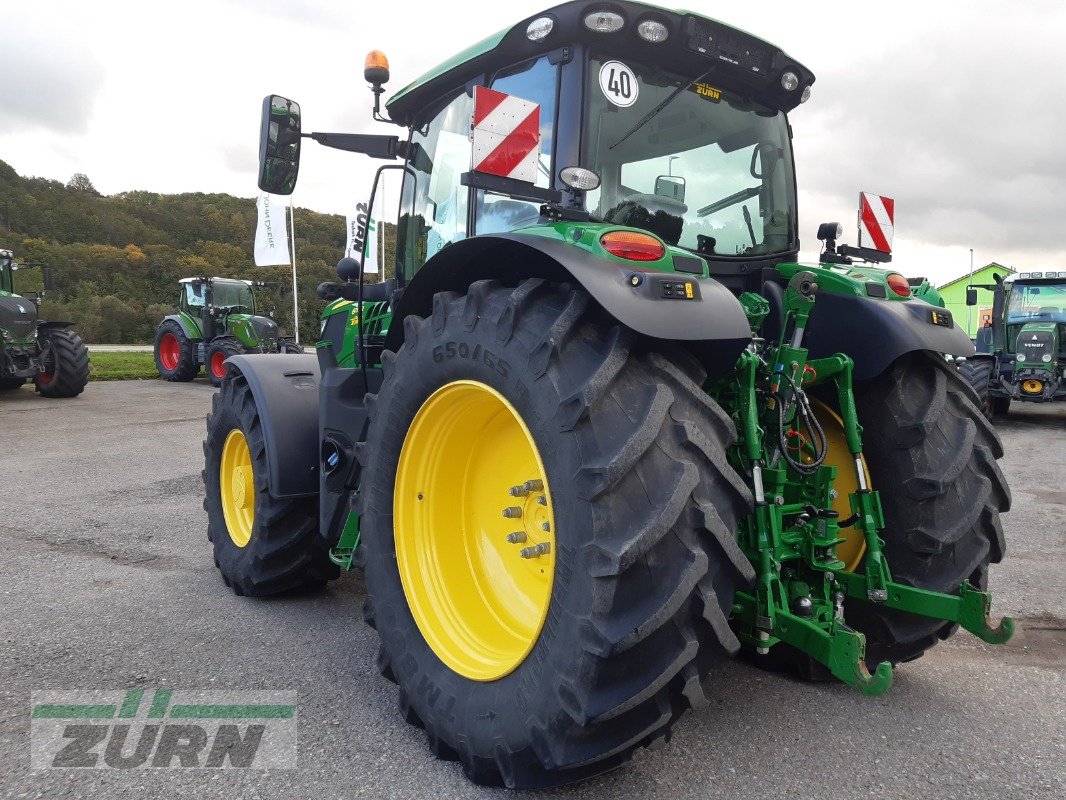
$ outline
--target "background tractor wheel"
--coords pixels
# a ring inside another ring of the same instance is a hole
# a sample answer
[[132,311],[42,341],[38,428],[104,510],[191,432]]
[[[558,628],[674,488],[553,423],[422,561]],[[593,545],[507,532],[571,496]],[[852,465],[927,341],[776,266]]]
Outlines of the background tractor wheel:
[[[1000,562],[1006,548],[999,514],[1010,510],[1010,491],[996,461],[1003,456],[1002,444],[966,382],[938,353],[916,352],[900,357],[883,376],[856,384],[856,405],[864,430],[865,453],[875,490],[879,488],[885,517],[885,552],[894,581],[946,593],[955,593],[963,580],[985,589],[989,565]],[[955,632],[957,625],[899,612],[876,605],[857,603],[846,614],[849,623],[867,635],[867,663],[910,661]]]
[[38,335],[43,344],[48,344],[47,352],[42,363],[43,371],[33,378],[36,390],[42,397],[57,398],[73,398],[82,393],[88,381],[89,373],[89,356],[87,348],[79,335],[72,330],[61,328],[46,328]]
[[553,786],[603,772],[628,760],[635,749],[667,739],[673,722],[687,709],[706,701],[700,682],[722,654],[740,647],[727,622],[736,586],[754,578],[752,569],[736,544],[736,521],[750,510],[751,494],[725,461],[725,449],[736,437],[730,418],[702,391],[703,369],[683,352],[657,353],[597,309],[581,290],[535,279],[510,290],[492,280],[472,284],[467,294],[438,293],[430,320],[407,317],[402,350],[383,355],[384,382],[378,395],[367,397],[371,415],[361,491],[367,592],[365,618],[381,635],[380,669],[399,685],[399,705],[406,720],[423,728],[437,757],[460,760],[468,776],[478,783],[530,789]]
[[14,376],[4,375],[0,377],[0,391],[6,391],[18,389],[25,384],[26,378]]
[[195,343],[188,338],[179,324],[173,320],[166,320],[157,328],[154,352],[157,369],[164,380],[183,382],[192,380],[200,372],[195,356]]
[[238,374],[223,382],[222,389],[212,397],[212,411],[207,420],[207,436],[204,442],[205,466],[202,476],[205,487],[204,508],[208,515],[208,538],[213,543],[215,563],[227,584],[237,595],[266,596],[294,590],[312,590],[338,576],[340,570],[328,558],[329,544],[318,533],[318,496],[279,500],[272,497],[267,489],[267,458],[261,423],[252,393],[244,377]]
[[[963,363],[959,369],[960,374],[973,390],[978,399],[978,407],[988,420],[992,420],[997,413],[997,398],[992,396],[991,391],[993,364],[985,359],[969,359]],[[1006,402],[1009,406],[1009,397]]]
[[228,357],[246,352],[246,350],[236,338],[231,336],[221,336],[212,341],[207,349],[205,357],[207,375],[212,385],[220,386],[228,371],[225,361]]
[[294,340],[286,338],[278,338],[278,353],[299,354],[303,354],[305,351],[303,347],[295,342]]

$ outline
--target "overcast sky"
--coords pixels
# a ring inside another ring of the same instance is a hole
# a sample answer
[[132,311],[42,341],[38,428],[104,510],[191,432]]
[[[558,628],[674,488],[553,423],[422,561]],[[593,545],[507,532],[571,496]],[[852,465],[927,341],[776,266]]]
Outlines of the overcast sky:
[[[792,113],[804,256],[814,257],[818,222],[842,221],[848,242],[855,243],[855,213],[860,189],[896,198],[895,265],[909,275],[927,274],[942,281],[967,271],[971,247],[978,266],[993,261],[1025,269],[1066,268],[1066,4],[1062,0],[838,2],[688,0],[688,8],[768,38],[817,74],[812,100]],[[370,97],[361,76],[365,51],[382,48],[391,61],[394,91],[468,44],[555,4],[536,0],[379,3],[356,0],[185,0],[173,3],[115,0],[0,0],[0,157],[20,173],[65,181],[83,171],[105,195],[128,190],[225,192],[254,197],[261,97],[274,91],[302,102],[305,130],[396,132],[369,119]],[[367,193],[377,162],[310,144],[305,147],[296,204],[338,214]]]

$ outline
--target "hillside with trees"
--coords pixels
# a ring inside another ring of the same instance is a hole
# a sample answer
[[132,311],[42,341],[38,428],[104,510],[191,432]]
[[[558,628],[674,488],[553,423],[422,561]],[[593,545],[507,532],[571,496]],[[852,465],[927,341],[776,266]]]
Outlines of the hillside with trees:
[[[14,251],[17,262],[53,267],[56,289],[47,293],[41,309],[41,318],[74,321],[87,341],[99,343],[150,343],[161,317],[174,311],[180,277],[208,275],[266,281],[270,286],[260,291],[261,310],[273,310],[284,332],[292,329],[291,273],[288,267],[254,267],[253,248],[257,218],[255,200],[223,194],[161,194],[137,190],[104,197],[87,176],[76,173],[68,183],[20,175],[0,160],[0,248]],[[314,293],[319,282],[336,279],[335,266],[345,246],[345,218],[296,208],[295,220],[301,339],[315,341],[322,302]],[[16,290],[35,290],[41,288],[41,270],[29,269],[16,274]],[[385,224],[386,264],[392,264],[394,225]]]

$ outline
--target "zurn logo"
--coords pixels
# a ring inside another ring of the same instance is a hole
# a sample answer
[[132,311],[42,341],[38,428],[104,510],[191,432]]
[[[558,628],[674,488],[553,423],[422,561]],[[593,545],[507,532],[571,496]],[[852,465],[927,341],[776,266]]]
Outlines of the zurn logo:
[[31,698],[31,768],[38,769],[230,768],[296,768],[296,692],[247,691],[149,690],[124,690],[35,691]]

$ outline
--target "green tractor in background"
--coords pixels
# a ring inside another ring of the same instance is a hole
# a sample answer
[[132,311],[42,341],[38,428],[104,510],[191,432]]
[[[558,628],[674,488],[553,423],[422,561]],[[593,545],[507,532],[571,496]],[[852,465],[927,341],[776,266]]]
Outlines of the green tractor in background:
[[260,139],[260,189],[290,193],[297,178],[302,138],[387,160],[402,176],[395,279],[367,284],[357,261],[338,265],[340,281],[318,287],[327,303],[315,355],[233,355],[208,419],[203,473],[209,539],[223,580],[240,596],[266,596],[324,586],[342,570],[360,567],[366,578],[365,619],[380,635],[378,666],[438,757],[456,760],[480,784],[543,788],[586,778],[625,763],[637,749],[666,741],[680,715],[721,693],[721,657],[746,652],[758,664],[841,681],[870,696],[889,689],[895,665],[914,660],[962,626],[987,642],[1005,642],[1013,622],[989,621],[988,569],[1005,551],[1000,517],[1011,496],[996,462],[1003,449],[970,388],[943,356],[972,357],[975,348],[949,312],[914,298],[906,278],[891,270],[848,263],[830,245],[840,226],[827,224],[820,263],[801,264],[789,113],[810,96],[814,75],[782,49],[705,16],[627,1],[566,3],[521,21],[454,57],[379,106],[388,62],[371,52],[364,72],[375,96],[374,117],[402,126],[405,136],[302,133],[299,105],[279,96],[266,97]]
[[154,347],[156,366],[162,378],[169,381],[189,381],[195,378],[203,364],[211,384],[218,386],[226,374],[225,360],[231,356],[244,353],[302,353],[303,349],[295,340],[279,335],[278,325],[271,316],[256,314],[256,300],[252,281],[214,277],[194,277],[180,279],[179,314],[166,316],[157,328]]
[[1042,403],[1066,400],[1066,272],[1024,272],[1004,279],[996,273],[993,284],[967,287],[967,306],[977,306],[977,288],[993,291],[992,327],[978,332],[978,353],[961,364],[960,371],[975,391],[987,419],[1007,414],[1012,401]]
[[[16,265],[12,251],[0,249],[0,392],[21,388],[27,380],[32,380],[36,390],[42,397],[63,398],[77,397],[84,389],[89,377],[89,357],[87,347],[70,323],[38,320],[38,308],[43,293],[37,291],[32,299],[15,294],[14,273],[27,265]],[[51,289],[51,271],[44,269],[44,290]]]

